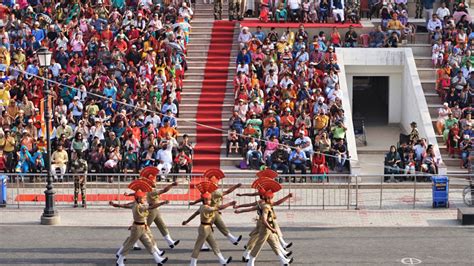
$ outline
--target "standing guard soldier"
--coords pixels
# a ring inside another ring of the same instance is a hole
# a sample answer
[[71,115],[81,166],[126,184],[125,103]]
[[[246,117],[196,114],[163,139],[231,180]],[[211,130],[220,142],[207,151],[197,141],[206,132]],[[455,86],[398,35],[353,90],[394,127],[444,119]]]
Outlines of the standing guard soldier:
[[139,239],[142,243],[153,256],[157,265],[162,265],[167,262],[168,258],[160,256],[164,254],[156,247],[156,244],[151,236],[151,232],[146,222],[146,220],[150,210],[157,208],[168,203],[166,200],[155,205],[145,205],[145,201],[146,193],[141,190],[143,189],[148,192],[152,190],[149,184],[140,179],[132,182],[132,184],[128,187],[136,189],[134,195],[135,201],[124,204],[117,204],[111,201],[108,203],[112,206],[118,208],[125,208],[132,209],[133,218],[134,222],[129,229],[131,232],[129,237],[125,241],[123,245],[117,253],[118,257],[116,264],[119,266],[124,266],[125,257],[133,247],[134,243]]
[[240,15],[240,1],[243,1],[241,0],[228,0],[229,2],[229,11],[228,9],[229,15],[229,21],[240,19],[239,17]]
[[239,0],[240,4],[240,8],[239,12],[240,11],[238,19],[239,21],[243,20],[246,13],[246,8],[247,0]]
[[[240,236],[236,237],[230,233],[229,229],[226,226],[223,220],[220,212],[216,212],[212,221],[212,222],[225,237],[234,245],[238,245],[238,244],[242,238],[241,234]],[[240,183],[233,186],[227,190],[222,193],[222,192],[216,190],[211,193],[211,200],[210,207],[219,207],[222,203],[223,197],[231,193],[236,189],[242,186]],[[224,173],[219,169],[207,169],[203,175],[204,178],[218,186],[219,181],[225,177]],[[202,198],[188,204],[193,205],[203,201]],[[203,250],[210,250],[204,243],[202,249]]]
[[[214,19],[217,20],[222,20],[222,10],[223,0],[214,0]],[[228,0],[231,1],[233,0]],[[229,4],[230,6],[230,1]],[[230,10],[229,11],[230,13]]]
[[213,183],[208,181],[204,181],[196,185],[197,189],[201,192],[201,196],[203,204],[201,207],[186,220],[182,222],[182,225],[186,225],[193,219],[200,214],[200,225],[198,231],[198,237],[195,243],[193,251],[191,258],[190,266],[196,266],[198,257],[202,246],[206,241],[210,246],[214,253],[218,258],[221,265],[228,265],[232,260],[232,256],[227,259],[223,256],[215,240],[213,235],[213,231],[212,222],[216,213],[230,206],[234,206],[236,202],[234,201],[221,205],[218,207],[211,207],[211,193],[217,189],[217,185]]
[[77,160],[74,160],[71,165],[71,169],[73,173],[78,175],[74,175],[74,203],[73,207],[76,208],[78,207],[78,197],[79,191],[80,189],[82,201],[82,207],[86,209],[86,182],[88,167],[87,161],[81,158],[83,157],[78,152],[77,156]]

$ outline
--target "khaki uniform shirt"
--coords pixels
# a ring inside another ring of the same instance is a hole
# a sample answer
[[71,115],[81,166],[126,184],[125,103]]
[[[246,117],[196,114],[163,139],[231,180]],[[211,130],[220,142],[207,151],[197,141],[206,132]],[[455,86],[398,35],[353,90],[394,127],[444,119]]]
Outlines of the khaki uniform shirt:
[[147,193],[147,203],[150,205],[158,204],[160,201],[160,197],[158,193],[158,189],[157,191],[156,189],[152,191]]
[[215,213],[217,210],[217,208],[204,205],[202,205],[199,210],[200,214],[201,223],[205,223],[208,224],[212,223],[212,221],[215,215]]
[[148,208],[146,205],[138,203],[135,202],[135,203],[132,208],[132,210],[134,222],[139,223],[146,223],[147,218],[149,211],[148,213]]

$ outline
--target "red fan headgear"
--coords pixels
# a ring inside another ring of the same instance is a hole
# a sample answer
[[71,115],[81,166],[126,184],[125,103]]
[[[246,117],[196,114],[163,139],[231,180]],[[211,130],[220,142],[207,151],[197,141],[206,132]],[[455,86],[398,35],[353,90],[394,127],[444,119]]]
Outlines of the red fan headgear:
[[196,187],[200,192],[202,194],[207,193],[205,192],[211,193],[215,191],[218,187],[215,183],[208,181],[204,181],[197,184]]
[[140,190],[137,190],[134,195],[136,197],[134,198],[145,197],[146,195],[146,193]]
[[212,195],[211,197],[211,193],[207,192],[204,193],[200,196],[204,199],[211,199]]
[[254,188],[258,190],[260,194],[260,191],[266,191],[264,192],[271,191],[274,193],[275,193],[281,190],[282,188],[280,184],[274,180],[273,179],[263,178],[259,178],[252,183],[252,188]]
[[256,176],[259,178],[264,178],[275,179],[278,175],[278,173],[277,172],[270,169],[267,169],[257,172]]
[[146,183],[150,185],[152,188],[155,187],[156,187],[156,185],[155,181],[149,179],[144,177],[142,177],[139,179]]
[[144,168],[143,168],[140,173],[140,177],[142,177],[147,178],[153,181],[157,180],[156,179],[156,177],[159,173],[159,169],[157,167],[149,166]]
[[270,190],[269,190],[264,193],[264,197],[268,199],[269,198],[273,198],[274,197],[274,193]]
[[225,177],[225,175],[222,170],[218,169],[209,169],[204,172],[203,177],[208,179],[210,181],[214,183],[218,183],[218,181]]
[[138,179],[133,181],[129,184],[128,188],[135,191],[150,192],[153,190],[152,186],[146,181],[145,181],[142,179]]

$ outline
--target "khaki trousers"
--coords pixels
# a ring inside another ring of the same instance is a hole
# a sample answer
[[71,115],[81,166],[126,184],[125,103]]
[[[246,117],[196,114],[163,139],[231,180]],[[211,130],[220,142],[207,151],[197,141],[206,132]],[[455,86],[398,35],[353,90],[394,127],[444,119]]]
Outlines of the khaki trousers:
[[226,236],[230,233],[224,222],[220,213],[216,212],[215,216],[214,217],[212,222],[223,235]]
[[195,243],[193,251],[191,257],[195,259],[197,259],[199,255],[201,249],[204,242],[207,242],[216,255],[221,252],[220,251],[214,238],[213,233],[212,227],[209,225],[203,225],[201,224],[198,229],[198,237]]
[[148,226],[152,227],[153,222],[155,223],[159,230],[163,237],[164,236],[169,235],[169,231],[161,216],[161,215],[158,209],[151,209],[153,210],[149,210],[149,214],[147,218],[147,222]]
[[250,254],[252,257],[256,258],[261,250],[265,242],[268,242],[271,248],[277,256],[279,253],[278,244],[277,240],[276,235],[272,233],[269,229],[262,225],[259,231],[258,238]]
[[144,225],[134,225],[136,224],[132,225],[130,230],[131,232],[130,236],[126,239],[123,245],[123,247],[121,255],[126,256],[131,249],[132,249],[134,244],[135,244],[139,239],[151,255],[154,252],[153,249],[155,245],[151,232],[148,226]]

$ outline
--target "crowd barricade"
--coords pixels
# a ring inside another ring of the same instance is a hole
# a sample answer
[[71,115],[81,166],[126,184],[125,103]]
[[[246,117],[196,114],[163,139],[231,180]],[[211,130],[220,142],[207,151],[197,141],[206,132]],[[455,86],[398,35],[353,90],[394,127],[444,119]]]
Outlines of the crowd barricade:
[[[322,182],[312,182],[312,175],[282,175],[278,177],[283,189],[276,194],[275,201],[291,193],[293,197],[277,208],[288,209],[303,209],[307,208],[322,209],[359,210],[432,208],[432,184],[428,175],[419,175],[411,181],[412,175],[327,175],[326,180]],[[115,174],[93,173],[87,175],[86,192],[87,208],[101,207],[106,208],[110,200],[122,203],[132,201],[133,197],[127,196],[123,193],[133,193],[127,186],[138,174]],[[46,174],[23,174],[24,181],[20,181],[19,174],[2,174],[7,176],[7,208],[44,207],[44,192],[46,188]],[[162,188],[175,180],[179,184],[161,196],[161,200],[168,200],[169,204],[161,208],[180,207],[192,208],[188,203],[200,199],[200,191],[194,187],[203,177],[198,174],[172,174],[157,182],[157,189]],[[227,174],[225,179],[220,180],[219,189],[224,191],[239,183],[243,185],[224,197],[224,201],[236,200],[239,204],[252,203],[260,198],[256,196],[240,196],[236,194],[253,193],[257,191],[250,186],[255,178],[252,174]],[[449,208],[464,206],[463,191],[469,186],[472,175],[466,174],[449,175]],[[58,208],[68,208],[73,206],[74,184],[74,174],[65,174],[63,182],[54,182],[55,203]],[[82,202],[79,190],[78,203],[80,208]],[[394,181],[405,178],[410,180],[399,182]],[[34,177],[31,183],[29,177]],[[420,181],[425,177],[427,181]]]

